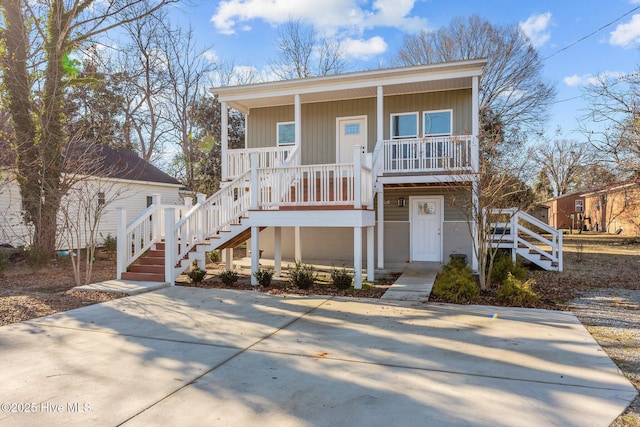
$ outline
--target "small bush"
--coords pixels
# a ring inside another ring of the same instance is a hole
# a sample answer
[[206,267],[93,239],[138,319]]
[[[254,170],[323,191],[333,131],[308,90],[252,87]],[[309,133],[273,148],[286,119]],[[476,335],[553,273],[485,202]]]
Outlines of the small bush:
[[442,272],[438,275],[432,290],[432,294],[449,302],[461,304],[464,303],[470,303],[476,300],[479,296],[479,288],[473,276],[472,270],[459,260],[453,258],[449,264],[444,265]]
[[491,279],[492,283],[502,284],[507,280],[508,274],[510,274],[519,280],[525,280],[527,276],[527,270],[518,263],[514,263],[509,255],[499,251],[494,260],[491,272]]
[[190,279],[192,283],[196,284],[201,283],[206,275],[206,271],[199,268],[194,268],[196,269],[191,270],[187,275]]
[[292,285],[301,289],[309,289],[314,285],[317,275],[313,266],[309,265],[302,264],[300,260],[296,260],[294,267],[289,269],[288,274],[289,281]]
[[274,273],[273,269],[269,268],[265,269],[261,269],[256,272],[253,274],[256,278],[258,282],[258,286],[259,285],[263,287],[266,288],[270,287],[272,278]]
[[115,255],[117,251],[117,238],[112,236],[109,232],[105,238],[100,232],[101,237],[103,237],[103,238],[105,249],[108,255],[109,259],[115,258]]
[[506,279],[501,287],[497,290],[497,297],[501,302],[513,305],[522,306],[531,305],[540,300],[540,298],[531,287],[535,284],[535,280],[531,279],[523,282],[515,277],[509,272]]
[[331,277],[333,285],[338,289],[344,290],[348,289],[352,286],[353,280],[353,276],[344,268],[341,269],[332,269],[331,273]]
[[228,286],[232,285],[238,281],[239,277],[238,273],[233,270],[225,270],[219,274],[219,277],[223,283],[224,284]]
[[8,270],[11,266],[10,255],[8,252],[0,252],[0,273],[2,273]]
[[214,250],[207,252],[207,256],[211,262],[216,263],[220,262],[220,251],[218,250]]
[[27,265],[33,268],[43,267],[47,265],[51,259],[51,254],[47,253],[47,252],[40,249],[35,248],[31,248],[26,250],[25,254],[25,258]]

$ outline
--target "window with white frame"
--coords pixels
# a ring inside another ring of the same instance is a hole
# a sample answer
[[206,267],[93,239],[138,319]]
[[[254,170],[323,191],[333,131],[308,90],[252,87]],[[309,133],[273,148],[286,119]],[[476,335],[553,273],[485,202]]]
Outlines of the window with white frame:
[[418,138],[418,128],[419,124],[417,111],[412,113],[391,114],[391,124],[390,131],[391,139]]
[[277,145],[294,145],[296,141],[295,140],[295,122],[278,122],[277,125]]
[[579,199],[575,200],[575,212],[584,212],[584,200],[580,200]]
[[447,110],[424,111],[423,115],[423,134],[425,137],[434,136],[446,136],[452,134],[452,110]]

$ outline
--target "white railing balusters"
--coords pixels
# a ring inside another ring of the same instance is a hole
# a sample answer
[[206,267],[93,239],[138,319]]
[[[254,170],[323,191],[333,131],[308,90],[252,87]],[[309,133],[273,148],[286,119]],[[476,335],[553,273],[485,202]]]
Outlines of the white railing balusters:
[[259,167],[262,168],[277,167],[282,166],[288,162],[293,152],[296,151],[299,153],[298,146],[285,146],[247,149],[237,149],[227,150],[228,179],[234,179],[242,175],[250,169],[250,157],[251,153],[257,153],[258,157]]
[[400,173],[441,172],[469,170],[471,167],[469,153],[472,137],[468,136],[446,136],[444,137],[437,137],[402,139],[384,140],[380,149],[376,145],[376,150],[383,152],[382,160],[379,159],[380,154],[374,151],[374,166],[377,166],[376,174],[387,173]]

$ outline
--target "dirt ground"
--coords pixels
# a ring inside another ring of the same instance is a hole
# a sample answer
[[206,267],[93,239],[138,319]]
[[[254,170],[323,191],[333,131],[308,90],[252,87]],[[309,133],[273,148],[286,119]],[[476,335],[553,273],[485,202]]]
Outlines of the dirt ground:
[[[564,235],[564,273],[531,270],[530,276],[536,280],[535,290],[542,297],[538,307],[573,311],[602,347],[640,391],[640,240],[597,234]],[[22,260],[0,276],[0,326],[118,298],[123,295],[71,290],[75,286],[70,266],[52,266],[36,270],[29,268]],[[303,291],[290,288],[285,280],[275,280],[269,289],[257,289],[274,294],[286,293],[334,295],[379,298],[393,281],[395,277],[389,277],[359,291],[352,290],[342,291],[332,288],[326,275],[312,289]],[[640,397],[611,425],[615,427],[626,426],[640,426]],[[115,262],[110,260],[100,260],[94,265],[93,282],[115,278]],[[208,264],[206,280],[197,286],[208,288],[225,287],[217,276],[223,269],[222,264]],[[244,271],[234,289],[256,289],[250,285],[250,278]],[[495,299],[490,294],[478,302],[482,304],[496,304]],[[187,276],[181,276],[182,285],[190,285]],[[236,251],[236,257],[242,256],[241,251]]]

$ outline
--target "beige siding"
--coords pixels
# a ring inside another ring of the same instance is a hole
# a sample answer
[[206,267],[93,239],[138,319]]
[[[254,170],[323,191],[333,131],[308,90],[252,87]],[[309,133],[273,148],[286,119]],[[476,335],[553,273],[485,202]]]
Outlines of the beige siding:
[[422,113],[426,111],[449,109],[453,109],[453,130],[454,134],[459,135],[470,134],[472,125],[471,98],[471,90],[460,90],[456,91],[447,91],[404,95],[385,97],[384,116],[385,114],[384,133],[385,140],[390,138],[390,115],[393,114],[407,112],[418,112],[420,125],[419,131],[422,136]]
[[[467,221],[467,216],[463,210],[463,200],[467,200],[469,196],[469,192],[463,188],[441,187],[424,187],[422,188],[398,188],[390,189],[386,188],[384,191],[385,209],[384,213],[385,217],[385,221],[409,221],[409,208],[410,210],[409,198],[413,196],[429,196],[444,195],[444,221]],[[397,198],[406,198],[406,203],[404,207],[398,207]]]
[[[336,118],[367,115],[367,129],[368,151],[372,153],[376,142],[376,97],[350,100],[320,103],[302,104],[301,108],[302,116],[302,164],[313,164],[336,163]],[[468,134],[471,128],[471,90],[460,90],[384,97],[384,137],[389,139],[390,114],[416,111],[420,113],[420,121],[422,121],[422,112],[434,110],[453,109],[454,134]],[[276,123],[294,121],[294,106],[290,105],[265,108],[252,109],[247,121],[248,148],[276,146]]]

